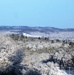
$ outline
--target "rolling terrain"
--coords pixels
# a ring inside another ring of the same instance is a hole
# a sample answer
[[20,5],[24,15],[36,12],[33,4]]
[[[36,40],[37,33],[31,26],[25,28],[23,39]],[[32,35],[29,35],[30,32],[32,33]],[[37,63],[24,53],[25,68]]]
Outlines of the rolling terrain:
[[[73,42],[74,36],[74,29],[61,29],[50,27],[29,27],[23,26],[19,27],[18,25],[18,27],[12,26],[14,27],[9,26],[5,27],[6,26],[2,27],[4,26],[0,27],[0,75],[74,75],[74,40]],[[25,33],[24,35],[22,34]]]

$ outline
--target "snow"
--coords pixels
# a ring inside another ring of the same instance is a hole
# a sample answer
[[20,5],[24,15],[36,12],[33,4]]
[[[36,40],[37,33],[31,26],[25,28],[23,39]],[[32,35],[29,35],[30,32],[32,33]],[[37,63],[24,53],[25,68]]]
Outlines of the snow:
[[31,34],[23,33],[23,36],[32,37],[43,37],[40,35],[35,35]]

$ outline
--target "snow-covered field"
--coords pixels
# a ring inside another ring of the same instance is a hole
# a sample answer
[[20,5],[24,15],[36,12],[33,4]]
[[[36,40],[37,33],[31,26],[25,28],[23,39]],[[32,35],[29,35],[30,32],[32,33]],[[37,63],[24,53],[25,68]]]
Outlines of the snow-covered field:
[[59,39],[62,40],[64,39],[67,40],[65,39],[72,40],[74,41],[74,32],[72,31],[65,31],[67,32],[63,31],[61,32],[51,32],[47,33],[39,32],[33,32],[25,33],[24,31],[23,35],[29,37],[49,37],[51,39]]
[[[72,58],[74,55],[74,48],[72,44],[72,50],[71,47],[69,44],[70,43],[64,43],[60,41],[61,42],[55,42],[57,41],[51,42],[51,40],[40,39],[34,38],[22,38],[24,39],[24,43],[23,41],[18,39],[14,40],[14,39],[10,37],[9,32],[4,34],[0,33],[0,73],[7,72],[5,73],[9,73],[9,71],[12,72],[10,73],[15,72],[16,75],[34,75],[36,74],[35,73],[40,72],[37,74],[36,75],[74,75],[74,72],[70,71],[70,74],[69,73],[69,71],[66,72],[65,70],[61,70],[59,64],[59,63],[61,60],[66,62],[65,64],[67,65],[67,63],[68,60],[73,63],[72,60],[73,62]],[[37,33],[33,34],[35,33],[28,34],[26,33],[22,34],[29,37],[43,37],[43,35],[47,35],[48,34],[40,33],[39,32]],[[56,33],[55,35],[59,36],[62,34],[63,35],[63,37],[67,34],[68,37],[69,36],[71,35],[68,35],[66,31],[66,33],[62,32],[61,33],[61,34],[59,32],[58,35]],[[30,73],[28,74],[29,71],[31,71],[35,74],[31,74]],[[70,32],[69,34],[73,35],[71,34],[74,34]],[[49,52],[49,50],[52,50],[52,52]],[[52,56],[53,56],[52,60],[50,60]],[[41,50],[43,52],[38,52]],[[12,74],[10,74],[10,75],[14,75]]]

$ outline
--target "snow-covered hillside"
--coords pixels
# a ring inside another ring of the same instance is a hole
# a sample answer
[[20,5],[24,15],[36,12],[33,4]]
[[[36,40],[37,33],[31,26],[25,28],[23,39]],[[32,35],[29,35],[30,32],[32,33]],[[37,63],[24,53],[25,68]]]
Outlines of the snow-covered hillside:
[[32,37],[48,37],[49,34],[47,34],[39,32],[29,32],[29,34],[27,33],[23,33],[23,36]]

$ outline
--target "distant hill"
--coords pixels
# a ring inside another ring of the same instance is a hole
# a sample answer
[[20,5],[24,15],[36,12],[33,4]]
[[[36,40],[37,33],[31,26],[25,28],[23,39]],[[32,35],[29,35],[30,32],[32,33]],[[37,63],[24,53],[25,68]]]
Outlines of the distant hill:
[[51,27],[36,27],[22,26],[0,26],[0,32],[10,32],[11,33],[12,32],[20,34],[24,34],[23,33],[27,35],[25,36],[29,35],[27,36],[32,36],[35,37],[37,36],[40,37],[38,36],[43,37],[58,38],[68,38],[73,39],[74,37],[74,29],[72,28],[63,29]]
[[20,32],[24,32],[25,30],[25,32],[34,31],[46,32],[50,32],[49,31],[51,32],[62,31],[74,31],[74,29],[72,28],[68,29],[70,28],[66,29],[63,29],[51,27],[35,27],[23,26],[0,26],[0,31],[16,31],[14,30],[18,31],[19,29]]

